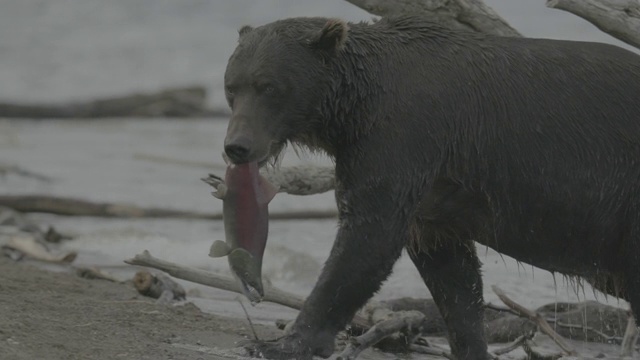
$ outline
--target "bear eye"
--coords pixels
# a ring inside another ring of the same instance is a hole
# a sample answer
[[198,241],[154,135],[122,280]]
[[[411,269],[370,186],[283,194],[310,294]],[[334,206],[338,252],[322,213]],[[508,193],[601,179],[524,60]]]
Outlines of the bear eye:
[[260,85],[257,87],[259,91],[266,95],[273,95],[275,92],[276,94],[276,87],[273,85],[269,83],[265,83],[265,84]]

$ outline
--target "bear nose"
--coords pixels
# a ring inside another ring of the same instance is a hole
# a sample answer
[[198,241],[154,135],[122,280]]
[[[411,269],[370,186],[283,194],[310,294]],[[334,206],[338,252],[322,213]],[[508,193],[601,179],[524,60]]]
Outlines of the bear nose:
[[246,162],[250,153],[250,150],[247,145],[238,142],[234,142],[225,145],[225,152],[230,159],[234,163],[239,163]]

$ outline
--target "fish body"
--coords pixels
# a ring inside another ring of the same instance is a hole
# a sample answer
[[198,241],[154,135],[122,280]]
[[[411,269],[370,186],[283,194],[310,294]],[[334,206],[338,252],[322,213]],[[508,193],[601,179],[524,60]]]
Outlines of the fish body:
[[229,163],[225,176],[225,183],[218,186],[213,195],[223,200],[223,217],[226,241],[217,240],[212,244],[209,255],[213,257],[228,256],[229,265],[235,277],[240,281],[243,292],[252,303],[260,302],[264,295],[261,273],[263,255],[266,245],[268,233],[268,205],[277,192],[277,188],[260,175],[257,162],[234,165]]

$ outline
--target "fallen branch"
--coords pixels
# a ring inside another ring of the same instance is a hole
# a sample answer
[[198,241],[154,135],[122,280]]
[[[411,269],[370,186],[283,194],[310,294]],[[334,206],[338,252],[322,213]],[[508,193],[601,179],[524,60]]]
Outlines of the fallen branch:
[[[449,354],[444,350],[422,346],[414,349],[413,345],[420,345],[413,342],[417,335],[429,335],[429,321],[434,321],[421,314],[410,311],[403,311],[395,312],[389,304],[395,303],[392,301],[381,304],[371,304],[366,310],[368,318],[358,315],[354,318],[352,326],[355,333],[363,334],[375,325],[380,324],[376,330],[371,331],[364,338],[356,337],[356,343],[352,344],[353,353],[343,354],[348,357],[364,349],[365,345],[370,346],[377,343],[377,346],[389,351],[389,346],[383,346],[382,341],[387,341],[389,337],[383,335],[402,333],[390,342],[396,345],[403,341],[408,350],[437,354],[445,357]],[[134,258],[124,261],[128,264],[154,268],[165,272],[173,277],[241,294],[240,288],[232,278],[201,270],[182,266],[153,257],[145,250],[142,254],[138,254]],[[298,296],[265,284],[265,301],[276,303],[293,309],[300,310],[304,300]],[[543,325],[539,325],[541,330],[552,338],[557,344],[557,340],[564,341],[559,335],[548,335],[555,333],[542,317],[514,302],[505,295],[500,289],[494,288],[496,293],[504,303],[518,313],[540,324],[540,320],[533,320],[540,317],[547,327],[547,332]],[[570,346],[565,344],[561,346],[566,353],[573,351]],[[407,307],[408,301],[400,301],[401,305]],[[412,316],[403,318],[403,314]],[[503,316],[514,316],[508,313]],[[427,310],[430,314],[432,310]]]
[[491,8],[479,0],[455,0],[451,1],[431,0],[345,0],[354,5],[357,6],[374,15],[385,16],[396,14],[418,14],[447,27],[468,30],[495,35],[516,37],[521,36],[517,30],[512,27]]
[[640,48],[640,3],[636,0],[547,0],[546,7],[567,11],[588,21],[603,31],[624,42],[637,48]]
[[19,233],[11,234],[7,236],[0,236],[0,251],[14,260],[20,260],[25,257],[45,262],[61,264],[70,264],[75,260],[78,254],[75,251],[67,252],[63,254],[57,254],[53,252],[39,240],[36,234],[20,232]]
[[375,322],[373,326],[366,332],[362,335],[350,338],[349,342],[343,351],[337,357],[338,360],[347,360],[356,359],[359,354],[366,349],[375,345],[384,339],[391,337],[398,333],[405,333],[403,344],[407,347],[412,344],[415,338],[421,334],[422,330],[422,325],[425,319],[424,315],[418,311],[403,311],[394,313],[386,319]]
[[629,357],[633,356],[638,338],[639,334],[635,318],[632,312],[630,310],[629,315],[625,332],[625,334],[621,343],[621,357]]
[[[223,213],[206,213],[159,208],[145,208],[123,203],[100,203],[77,199],[43,195],[6,195],[0,197],[0,205],[22,213],[36,212],[70,216],[85,216],[115,218],[174,218],[219,220],[223,219]],[[338,213],[334,210],[305,210],[274,213],[269,214],[270,220],[317,219],[335,218]]]
[[518,313],[510,308],[492,304],[493,303],[485,303],[485,308],[491,310],[501,313],[509,313],[514,315],[518,315]]
[[492,353],[493,355],[498,356],[503,355],[510,352],[515,350],[520,347],[529,339],[530,335],[522,335],[510,343],[498,349],[493,350]]
[[129,95],[59,105],[51,104],[32,104],[0,103],[0,117],[11,118],[31,118],[35,119],[54,118],[94,118],[117,117],[181,117],[224,116],[228,115],[228,110],[213,110],[206,107],[206,88],[199,86],[166,89],[153,93],[136,93]]
[[578,354],[559,334],[554,331],[548,323],[541,315],[526,308],[512,300],[500,289],[493,284],[492,289],[504,304],[515,311],[521,316],[527,318],[536,323],[541,331],[553,339],[556,344],[568,355],[574,356]]
[[601,331],[593,328],[593,327],[582,324],[572,325],[574,324],[567,324],[557,320],[558,319],[554,319],[546,318],[547,322],[552,323],[558,328],[565,328],[571,330],[575,330],[583,332],[589,332],[594,334],[600,338],[602,343],[612,344],[616,344],[621,345],[623,341],[623,338],[614,336],[610,336]]
[[[154,268],[165,272],[173,277],[200,284],[242,294],[242,292],[235,280],[229,277],[224,276],[198,269],[186,267],[151,256],[146,249],[142,254],[138,254],[134,258],[123,261],[128,264]],[[265,295],[263,301],[266,301],[286,306],[293,309],[300,310],[304,302],[304,299],[294,294],[283,291],[265,283],[264,288]],[[351,325],[364,329],[370,328],[366,320],[356,315]]]
[[[625,330],[627,315],[627,310],[592,301],[586,301],[577,303],[551,303],[539,307],[534,311],[549,321],[554,321],[557,325],[556,331],[563,337],[567,339],[608,344],[619,344]],[[447,332],[447,327],[433,299],[404,297],[390,300],[366,306],[363,312],[367,317],[369,324],[374,324],[384,319],[386,310],[388,314],[406,311],[420,311],[426,319],[422,325],[423,336],[445,336]],[[521,316],[512,309],[486,304],[484,312],[485,334],[488,342],[492,344],[499,343],[507,343],[515,340],[523,334],[529,334],[537,331],[537,323]]]
[[[204,285],[242,294],[242,292],[235,280],[231,278],[202,270],[183,266],[153,257],[146,249],[142,254],[138,254],[134,258],[123,261],[128,264],[148,267],[160,270],[165,272],[173,277]],[[265,294],[264,301],[271,302],[299,310],[303,304],[304,300],[296,295],[282,291],[267,284],[264,285]]]

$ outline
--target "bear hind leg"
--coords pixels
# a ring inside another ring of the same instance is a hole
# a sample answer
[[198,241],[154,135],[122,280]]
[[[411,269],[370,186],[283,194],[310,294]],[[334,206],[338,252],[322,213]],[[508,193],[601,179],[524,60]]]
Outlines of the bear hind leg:
[[[458,359],[490,359],[484,334],[484,305],[480,267],[480,262],[476,254],[475,247],[473,241],[447,240],[441,240],[436,247],[421,250],[409,249],[409,255],[431,293],[444,319],[448,329],[449,340],[453,355]],[[424,232],[421,236],[421,241],[434,241]]]

